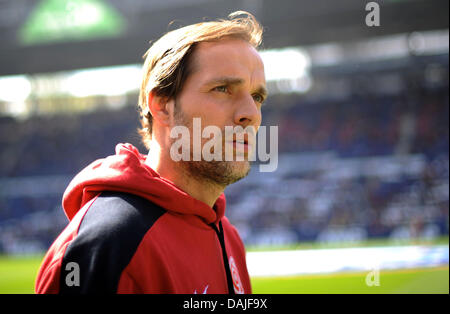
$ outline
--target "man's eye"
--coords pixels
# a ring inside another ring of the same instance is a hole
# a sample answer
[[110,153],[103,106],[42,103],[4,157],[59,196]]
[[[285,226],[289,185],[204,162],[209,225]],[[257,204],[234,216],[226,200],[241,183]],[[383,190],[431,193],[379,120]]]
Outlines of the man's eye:
[[256,94],[252,95],[253,99],[257,102],[259,103],[263,103],[264,101],[265,100],[263,96],[259,94]]
[[225,93],[228,92],[228,87],[225,85],[221,85],[223,86],[218,86],[213,89],[214,91],[223,92]]

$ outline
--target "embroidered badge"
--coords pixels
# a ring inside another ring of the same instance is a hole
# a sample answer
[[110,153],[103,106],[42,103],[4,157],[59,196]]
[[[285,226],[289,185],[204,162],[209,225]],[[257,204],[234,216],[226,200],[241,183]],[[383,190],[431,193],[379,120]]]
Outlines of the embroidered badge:
[[229,264],[233,282],[234,290],[236,294],[244,294],[244,290],[239,274],[236,264],[233,257],[231,255],[229,258]]

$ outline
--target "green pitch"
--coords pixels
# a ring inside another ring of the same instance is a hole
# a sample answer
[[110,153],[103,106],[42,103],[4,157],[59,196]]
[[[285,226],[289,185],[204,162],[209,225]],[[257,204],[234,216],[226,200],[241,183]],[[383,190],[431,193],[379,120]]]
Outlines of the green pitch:
[[0,257],[0,293],[4,294],[7,293],[19,294],[28,293],[34,293],[34,282],[43,256],[38,257]]
[[430,293],[449,294],[449,269],[447,265],[446,267],[400,270],[380,270],[379,275],[379,285],[368,286],[366,283],[366,277],[370,273],[345,273],[322,275],[316,275],[298,276],[275,278],[252,278],[253,293],[284,294],[301,294],[305,293],[314,294],[322,294],[324,293],[337,294],[341,293],[346,294],[391,294],[402,293],[400,294],[415,293],[421,294]]
[[[346,273],[323,275],[296,276],[277,278],[252,278],[253,293],[283,293],[287,294],[308,293],[419,293],[449,293],[449,268],[447,267],[416,269],[412,270],[380,271],[379,276],[379,286],[366,286],[366,273]],[[22,258],[0,257],[0,293],[34,293],[34,281],[43,256]]]

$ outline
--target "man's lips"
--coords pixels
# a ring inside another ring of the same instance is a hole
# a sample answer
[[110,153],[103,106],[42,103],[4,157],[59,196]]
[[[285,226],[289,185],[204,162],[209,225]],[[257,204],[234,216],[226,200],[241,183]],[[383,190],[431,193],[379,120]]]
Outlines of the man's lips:
[[250,149],[249,141],[247,133],[243,138],[241,137],[234,136],[233,141],[227,143],[229,143],[233,145],[233,149],[237,152],[246,153],[248,153]]
[[249,152],[249,145],[245,143],[236,141],[233,141],[232,143],[233,149],[236,153],[241,154],[248,154]]
[[239,139],[237,135],[234,135],[233,138],[233,143],[237,143],[244,144],[248,145],[249,141],[248,138],[248,134],[244,134],[244,136],[239,136]]

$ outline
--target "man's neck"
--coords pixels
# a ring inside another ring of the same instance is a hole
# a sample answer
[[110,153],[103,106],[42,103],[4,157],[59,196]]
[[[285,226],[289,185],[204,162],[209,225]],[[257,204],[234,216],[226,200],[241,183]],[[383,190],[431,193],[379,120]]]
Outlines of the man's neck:
[[172,182],[176,186],[194,198],[205,203],[212,208],[218,198],[224,192],[224,187],[212,183],[205,180],[201,180],[194,176],[189,174],[187,170],[182,166],[181,162],[176,162],[171,159],[169,154],[162,151],[160,146],[156,141],[152,141],[151,148],[147,156],[145,163],[158,173],[162,177]]

